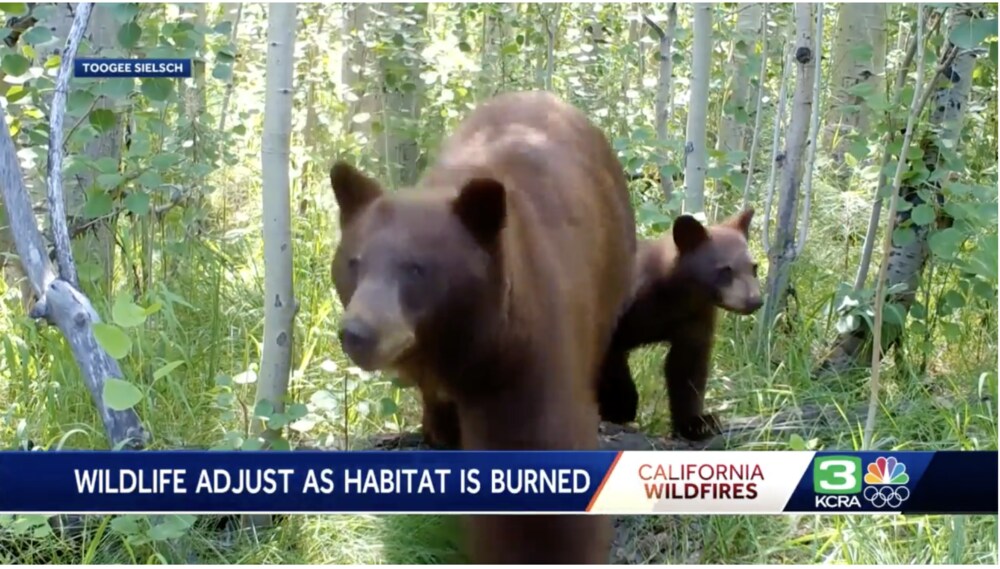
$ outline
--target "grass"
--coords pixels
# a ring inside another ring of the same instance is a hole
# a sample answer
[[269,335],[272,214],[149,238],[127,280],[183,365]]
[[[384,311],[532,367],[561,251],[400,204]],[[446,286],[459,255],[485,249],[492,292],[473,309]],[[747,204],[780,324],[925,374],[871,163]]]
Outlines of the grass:
[[[253,180],[224,180],[218,186],[245,188],[222,197],[209,220],[209,239],[188,239],[179,216],[167,220],[154,261],[159,270],[141,303],[164,305],[145,327],[132,331],[133,353],[122,363],[129,378],[146,391],[138,410],[153,436],[153,449],[186,446],[235,448],[244,444],[254,391],[253,379],[263,329],[262,248]],[[635,563],[981,563],[997,563],[997,516],[659,516],[622,519],[619,558]],[[0,562],[98,562],[159,563],[197,560],[208,563],[441,563],[462,561],[458,520],[445,516],[287,516],[276,527],[259,532],[225,533],[197,523],[174,541],[142,541],[151,534],[144,517],[130,538],[106,518],[90,517],[80,538],[64,541],[40,528],[37,538],[28,538],[44,520],[0,520]],[[323,187],[310,191],[308,212],[294,218],[295,291],[301,306],[296,322],[296,360],[291,387],[292,400],[308,404],[310,414],[292,425],[289,436],[293,444],[308,440],[336,448],[361,448],[369,434],[413,430],[420,424],[416,394],[394,387],[390,378],[355,369],[341,352],[334,334],[340,309],[329,280],[329,260],[336,237],[331,194]],[[788,407],[834,403],[846,411],[864,404],[868,397],[866,377],[840,377],[816,382],[809,377],[818,351],[834,333],[825,313],[833,290],[854,263],[834,241],[844,225],[833,215],[820,212],[815,220],[811,246],[793,274],[797,297],[787,318],[795,333],[776,336],[769,357],[759,357],[752,348],[753,318],[726,315],[721,321],[707,403],[722,417],[769,417]],[[959,312],[964,336],[950,342],[936,337],[925,375],[889,365],[882,401],[887,410],[906,405],[906,413],[880,416],[875,437],[879,449],[997,449],[996,376],[996,317],[972,305]],[[46,447],[105,448],[103,431],[70,354],[57,330],[38,325],[24,315],[16,289],[0,282],[0,440],[8,449],[27,439]],[[663,433],[670,427],[661,375],[664,347],[636,351],[631,361],[641,392],[640,425],[646,432]],[[819,449],[857,449],[861,438],[861,421],[845,419],[838,426],[806,428],[796,433]],[[788,449],[791,435],[762,432],[736,449]],[[111,295],[92,282],[85,284],[100,313],[108,315]],[[153,371],[176,359],[185,364],[154,382]],[[140,238],[130,235],[124,244],[130,252]],[[128,287],[118,274],[118,291]]]

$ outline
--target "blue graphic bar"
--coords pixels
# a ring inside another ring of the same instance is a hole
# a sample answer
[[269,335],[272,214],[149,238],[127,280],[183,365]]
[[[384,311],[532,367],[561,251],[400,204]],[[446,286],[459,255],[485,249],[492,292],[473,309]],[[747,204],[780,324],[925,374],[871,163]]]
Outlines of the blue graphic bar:
[[192,76],[192,59],[120,59],[98,58],[79,58],[74,61],[74,76],[82,78],[188,78]]
[[618,454],[614,452],[513,452],[379,451],[341,452],[297,451],[292,452],[146,451],[140,452],[64,451],[56,452],[0,452],[0,513],[313,513],[336,512],[376,513],[463,512],[583,512]]

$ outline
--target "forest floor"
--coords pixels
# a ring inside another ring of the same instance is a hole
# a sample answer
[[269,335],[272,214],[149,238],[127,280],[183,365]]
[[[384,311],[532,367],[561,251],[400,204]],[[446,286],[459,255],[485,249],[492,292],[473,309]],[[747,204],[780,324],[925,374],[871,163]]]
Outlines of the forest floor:
[[[263,324],[263,263],[258,218],[240,213],[259,209],[235,199],[222,210],[228,212],[225,226],[212,228],[207,239],[193,239],[177,229],[162,232],[154,284],[139,303],[163,305],[143,328],[132,330],[133,350],[124,365],[129,378],[147,391],[137,410],[151,432],[154,447],[252,448],[244,438],[252,405]],[[797,301],[792,301],[787,324],[792,331],[777,334],[770,354],[758,354],[753,346],[754,317],[725,316],[721,319],[707,405],[739,433],[716,442],[726,449],[855,449],[860,446],[862,422],[854,411],[868,402],[867,374],[812,380],[809,373],[834,332],[826,313],[834,291],[850,266],[837,247],[813,246],[794,268]],[[269,529],[229,534],[185,518],[171,522],[184,529],[166,541],[144,518],[131,525],[91,516],[82,535],[67,541],[39,530],[37,540],[12,535],[18,520],[0,519],[0,562],[255,563],[355,564],[461,562],[458,519],[444,516],[288,516]],[[630,563],[827,563],[852,564],[997,563],[997,516],[716,516],[670,515],[621,519],[613,559]],[[309,410],[290,425],[291,445],[308,443],[330,448],[364,448],[376,435],[417,431],[420,421],[415,392],[394,387],[391,378],[355,369],[341,352],[335,334],[340,308],[330,282],[329,262],[335,237],[332,200],[323,191],[295,221],[295,291],[301,306],[295,331],[297,351],[290,396]],[[997,352],[995,324],[969,320],[956,338],[938,342],[926,355],[909,355],[912,366],[898,367],[888,359],[875,448],[901,450],[997,450]],[[9,449],[26,440],[47,448],[106,448],[103,431],[68,349],[56,330],[40,326],[26,317],[15,289],[0,285],[0,444]],[[664,347],[639,350],[630,360],[642,394],[638,429],[653,436],[668,432],[669,420],[660,371]],[[94,282],[85,283],[101,314],[110,313],[111,297]],[[822,227],[837,227],[837,219],[814,221],[816,244],[828,238]],[[152,372],[178,359],[185,363],[157,380]],[[796,410],[823,410],[793,421]]]

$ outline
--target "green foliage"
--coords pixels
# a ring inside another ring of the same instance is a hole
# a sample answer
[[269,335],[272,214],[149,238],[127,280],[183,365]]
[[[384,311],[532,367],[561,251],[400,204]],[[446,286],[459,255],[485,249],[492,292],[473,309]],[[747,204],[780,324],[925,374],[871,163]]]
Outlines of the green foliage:
[[953,28],[948,38],[951,43],[963,49],[971,49],[979,46],[983,41],[989,37],[997,35],[998,21],[995,17],[986,19],[971,19]]
[[103,393],[103,399],[106,405],[111,409],[119,411],[131,408],[142,400],[142,395],[141,391],[129,382],[120,379],[112,378],[108,378],[105,382]]
[[116,359],[122,359],[129,355],[132,347],[132,343],[127,334],[120,328],[114,325],[99,322],[94,324],[94,334],[98,342],[110,356]]

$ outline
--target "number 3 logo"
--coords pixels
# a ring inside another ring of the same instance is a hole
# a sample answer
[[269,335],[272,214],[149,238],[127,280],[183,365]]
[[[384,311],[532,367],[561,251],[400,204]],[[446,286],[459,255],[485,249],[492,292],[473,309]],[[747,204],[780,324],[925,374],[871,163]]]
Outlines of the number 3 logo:
[[814,462],[814,468],[813,472],[815,493],[824,494],[852,494],[861,491],[861,479],[859,475],[861,468],[861,461],[859,457],[841,456],[829,456],[827,457],[817,457]]

